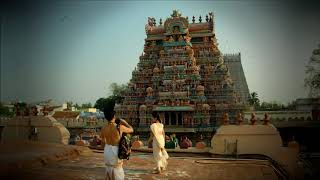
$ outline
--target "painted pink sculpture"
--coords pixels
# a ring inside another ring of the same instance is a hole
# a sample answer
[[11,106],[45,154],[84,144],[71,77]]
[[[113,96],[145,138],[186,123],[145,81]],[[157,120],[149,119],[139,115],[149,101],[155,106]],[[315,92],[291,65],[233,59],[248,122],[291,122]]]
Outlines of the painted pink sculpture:
[[181,138],[180,145],[181,150],[182,149],[186,149],[190,147],[192,147],[192,143],[191,140],[189,140],[186,136],[182,136]]

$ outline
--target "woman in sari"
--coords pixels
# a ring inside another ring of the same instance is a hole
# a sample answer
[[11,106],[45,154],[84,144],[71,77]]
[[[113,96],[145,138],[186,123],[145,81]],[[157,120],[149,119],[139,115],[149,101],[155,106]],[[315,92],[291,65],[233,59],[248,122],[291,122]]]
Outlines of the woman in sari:
[[149,141],[152,139],[153,156],[156,163],[155,173],[160,173],[165,170],[166,170],[167,164],[167,160],[169,157],[165,149],[165,140],[164,125],[162,124],[159,116],[156,112],[152,112],[152,117],[153,117],[151,126],[150,127],[151,131],[151,135]]
[[121,119],[120,122],[120,127],[119,125],[120,132],[118,131],[116,122],[115,121],[115,112],[112,110],[107,110],[104,112],[106,120],[108,121],[106,125],[102,128],[101,132],[101,136],[102,144],[104,144],[104,159],[106,167],[105,178],[107,180],[123,180],[124,178],[124,172],[122,167],[123,161],[123,160],[118,158],[118,154],[120,137],[122,136],[122,133],[132,133],[133,129],[125,120]]

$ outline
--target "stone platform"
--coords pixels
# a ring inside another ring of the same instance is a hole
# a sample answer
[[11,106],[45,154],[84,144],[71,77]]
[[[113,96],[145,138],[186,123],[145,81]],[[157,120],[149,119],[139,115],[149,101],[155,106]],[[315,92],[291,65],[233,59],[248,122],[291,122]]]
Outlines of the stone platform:
[[[169,154],[170,152],[175,153],[186,153],[203,154],[209,154],[210,148],[208,147],[203,148],[205,149],[198,149],[194,147],[190,147],[187,149],[181,149],[178,147],[174,149],[166,149],[166,150]],[[133,151],[140,152],[147,152],[152,153],[153,151],[153,149],[151,148],[146,147],[148,146],[142,146],[144,147],[136,148],[132,148]]]
[[61,160],[74,158],[87,151],[91,151],[85,147],[66,145],[54,143],[47,143],[28,141],[2,141],[0,144],[0,176],[4,176],[8,175],[13,174],[22,170],[22,169],[37,168],[47,165],[47,164],[56,162]]
[[[0,157],[1,166],[0,179],[33,179],[31,180],[44,179],[48,180],[55,179],[104,179],[105,166],[103,162],[103,154],[93,152],[87,148],[74,146],[69,146],[58,144],[23,143],[1,144]],[[152,170],[155,165],[151,153],[142,153],[134,152],[128,161],[124,162],[125,179],[136,179],[134,180],[146,179],[220,179],[218,180],[255,179],[259,180],[266,179],[279,179],[268,161],[260,160],[229,160],[209,158],[204,156],[188,154],[182,157],[177,157],[173,153],[169,153],[168,168],[163,174],[153,174]]]

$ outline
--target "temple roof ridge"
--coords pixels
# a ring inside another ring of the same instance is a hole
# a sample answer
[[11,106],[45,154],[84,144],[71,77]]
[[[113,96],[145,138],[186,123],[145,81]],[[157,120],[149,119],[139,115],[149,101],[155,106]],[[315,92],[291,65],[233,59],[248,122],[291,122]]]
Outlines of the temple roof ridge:
[[182,16],[182,13],[178,10],[176,9],[175,8],[170,16],[171,17],[162,18],[160,17],[158,25],[156,24],[156,20],[155,17],[148,17],[148,20],[150,20],[154,26],[158,26],[163,26],[163,25],[162,21],[164,20],[165,21],[171,18],[185,18],[187,19],[189,23],[196,23],[194,24],[202,23],[206,23],[213,22],[213,16],[214,18],[213,12],[208,12],[208,14],[203,15],[199,15],[199,18],[197,23],[195,20],[196,16],[193,15],[191,20],[188,16]]

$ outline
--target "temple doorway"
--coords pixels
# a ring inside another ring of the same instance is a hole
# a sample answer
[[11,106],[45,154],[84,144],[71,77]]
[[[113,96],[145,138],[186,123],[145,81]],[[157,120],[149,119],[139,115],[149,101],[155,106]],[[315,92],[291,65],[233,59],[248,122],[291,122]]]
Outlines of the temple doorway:
[[174,125],[172,126],[179,125],[183,125],[183,113],[181,112],[165,112],[165,125]]

